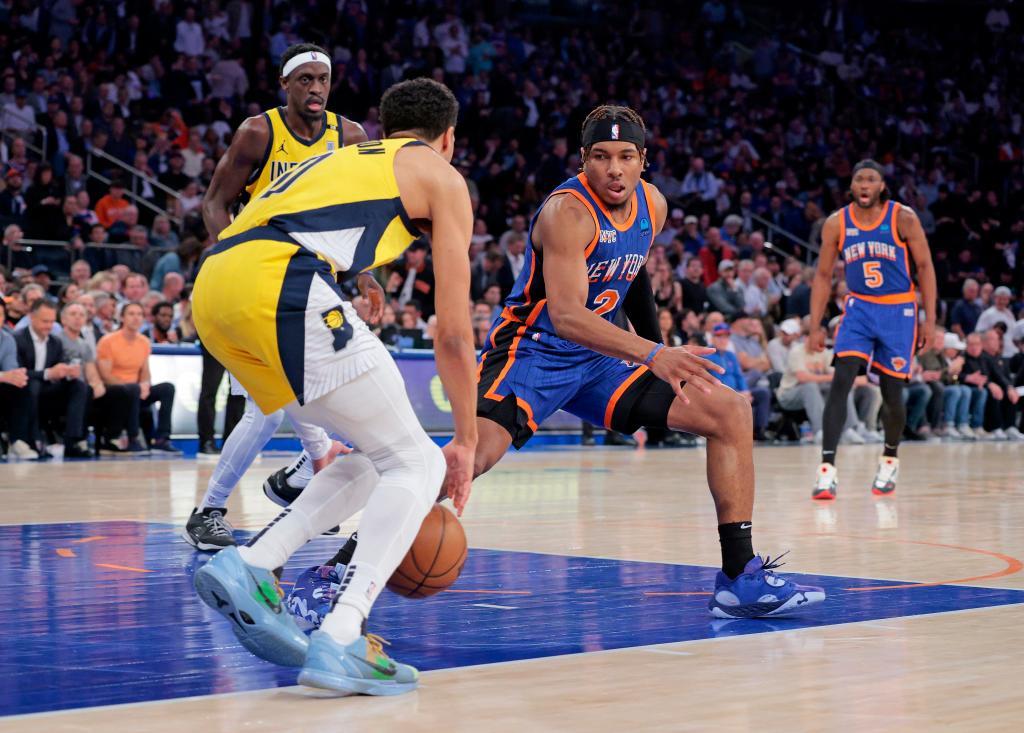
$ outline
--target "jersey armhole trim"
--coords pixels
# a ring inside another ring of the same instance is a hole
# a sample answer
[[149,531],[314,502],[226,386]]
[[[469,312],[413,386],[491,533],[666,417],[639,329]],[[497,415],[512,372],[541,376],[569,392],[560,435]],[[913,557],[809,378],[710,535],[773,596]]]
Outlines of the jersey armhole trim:
[[838,250],[841,255],[844,246],[846,233],[845,218],[845,213],[846,207],[842,207],[839,211],[839,221],[840,227],[838,239]]
[[901,206],[899,203],[893,202],[891,218],[891,227],[894,243],[899,247],[905,250],[907,249],[907,245],[899,233],[898,228],[898,217]]
[[[643,191],[646,207],[648,211],[648,217],[651,223],[651,243],[652,245],[657,232],[657,215],[655,207],[652,201],[649,184],[641,178],[640,183]],[[649,253],[651,244],[649,245],[648,250]]]
[[573,196],[585,206],[590,213],[593,219],[595,227],[595,232],[593,238],[584,251],[584,256],[588,258],[599,241],[601,228],[598,216],[595,209],[582,193],[572,188],[564,188],[555,190],[549,197],[550,198],[558,194],[567,193]]
[[268,140],[261,160],[258,166],[251,173],[246,182],[246,187],[250,186],[256,183],[264,170],[271,154],[274,140],[274,127],[269,116],[269,112],[263,112],[262,115],[267,122],[268,130]]

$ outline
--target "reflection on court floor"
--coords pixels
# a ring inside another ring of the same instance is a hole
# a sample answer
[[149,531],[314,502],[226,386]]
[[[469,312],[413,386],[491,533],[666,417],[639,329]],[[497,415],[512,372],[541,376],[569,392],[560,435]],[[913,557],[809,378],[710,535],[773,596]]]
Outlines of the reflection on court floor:
[[[191,586],[192,573],[208,556],[195,553],[176,536],[181,529],[168,524],[112,521],[106,522],[0,526],[0,586],[8,591],[0,602],[0,676],[0,716],[294,685],[295,673],[258,660],[238,645],[228,625],[195,599]],[[830,595],[824,605],[801,617],[760,621],[716,621],[705,613],[715,568],[519,552],[472,549],[462,577],[451,591],[427,600],[410,601],[385,593],[374,609],[371,629],[391,640],[394,657],[427,670],[745,634],[789,631],[808,627],[1024,603],[1024,591],[831,576],[799,575],[800,582],[824,586]],[[286,570],[284,581],[332,553],[340,540],[321,538],[304,548]]]

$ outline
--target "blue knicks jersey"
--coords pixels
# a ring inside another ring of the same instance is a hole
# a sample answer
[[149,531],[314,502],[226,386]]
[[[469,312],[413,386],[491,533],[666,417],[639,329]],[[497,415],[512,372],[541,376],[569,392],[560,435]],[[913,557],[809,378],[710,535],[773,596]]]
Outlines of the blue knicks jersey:
[[900,239],[897,228],[897,220],[900,204],[889,200],[885,206],[880,217],[868,227],[864,227],[853,218],[854,204],[840,210],[839,250],[845,263],[845,275],[849,293],[868,299],[880,298],[882,302],[908,302],[913,299],[914,284],[911,275],[907,245]]
[[[585,307],[609,321],[613,320],[621,305],[632,282],[645,264],[655,231],[655,215],[651,193],[646,183],[642,181],[632,195],[630,218],[622,225],[616,224],[602,203],[590,188],[585,175],[581,173],[558,186],[548,198],[561,194],[572,195],[585,205],[593,217],[596,231],[593,240],[586,245],[585,254],[589,289]],[[540,208],[531,221],[524,265],[507,300],[501,318],[522,323],[523,332],[546,333],[557,336],[546,306],[546,291],[543,274],[543,251],[534,250],[532,238],[533,228],[540,213]]]

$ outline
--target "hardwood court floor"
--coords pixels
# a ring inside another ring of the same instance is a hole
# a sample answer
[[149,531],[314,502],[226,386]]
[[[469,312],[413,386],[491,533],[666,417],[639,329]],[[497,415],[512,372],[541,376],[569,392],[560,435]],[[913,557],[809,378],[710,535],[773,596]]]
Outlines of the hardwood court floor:
[[[1024,624],[1024,447],[1009,444],[905,445],[897,496],[879,501],[868,492],[878,448],[842,447],[840,454],[839,500],[817,505],[808,496],[818,451],[812,448],[758,448],[758,500],[754,520],[756,549],[773,555],[791,549],[785,569],[828,588],[827,603],[793,620],[714,622],[703,610],[719,558],[714,515],[699,450],[560,449],[512,454],[477,483],[464,519],[472,556],[456,593],[416,602],[383,595],[375,629],[395,642],[394,655],[428,668],[418,692],[395,698],[324,699],[288,683],[289,675],[240,651],[222,620],[199,609],[176,565],[195,561],[176,535],[206,483],[213,464],[186,460],[0,465],[0,577],[9,597],[0,604],[7,632],[0,632],[0,716],[38,711],[27,717],[0,717],[0,731],[77,730],[318,730],[373,731],[674,730],[1017,731],[1024,713],[1019,687]],[[237,529],[257,530],[277,513],[259,489],[265,475],[288,460],[274,456],[254,465],[228,507]],[[104,660],[92,637],[157,662],[142,673],[146,660]],[[24,588],[34,582],[68,586],[42,603]],[[141,689],[134,704],[96,706],[132,685]],[[319,539],[300,560],[307,565],[333,548],[337,541]],[[64,608],[75,604],[76,614],[102,609],[86,623],[62,622]],[[113,682],[83,696],[73,702],[75,684],[90,685],[104,674]],[[160,621],[179,603],[184,611],[168,626]],[[60,679],[49,697],[35,689]]]

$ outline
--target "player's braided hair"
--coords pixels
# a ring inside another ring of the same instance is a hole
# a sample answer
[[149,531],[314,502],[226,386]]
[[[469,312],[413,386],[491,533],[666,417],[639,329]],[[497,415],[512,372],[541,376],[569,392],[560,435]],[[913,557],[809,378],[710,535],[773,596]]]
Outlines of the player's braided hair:
[[[589,113],[583,123],[581,130],[586,128],[590,122],[618,117],[626,119],[636,124],[646,133],[646,126],[640,114],[628,106],[606,104],[598,106]],[[580,171],[589,154],[590,147],[584,148]],[[643,159],[643,166],[645,171],[649,164],[641,147],[640,152]]]

